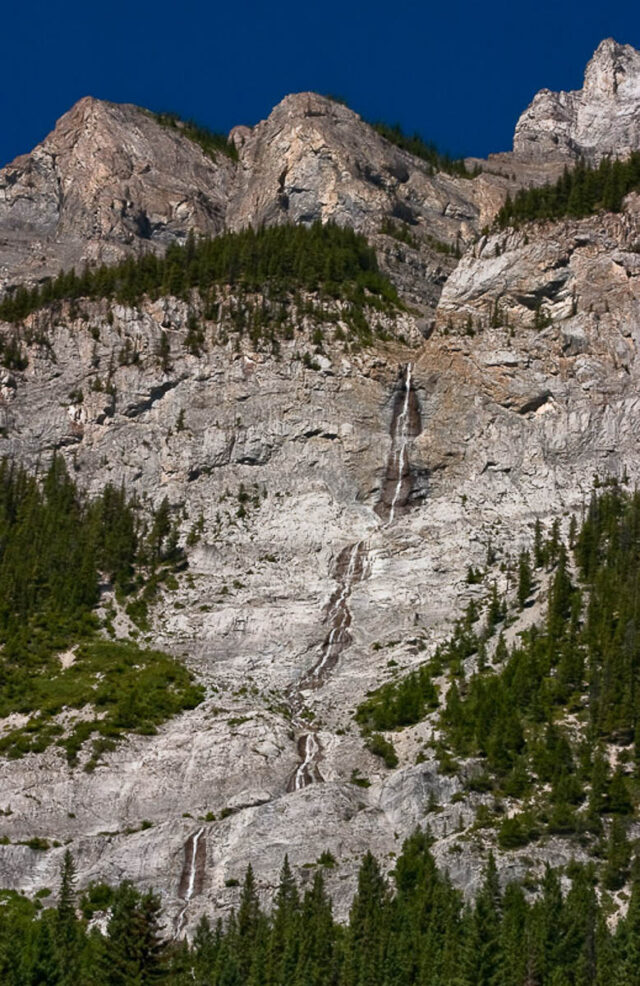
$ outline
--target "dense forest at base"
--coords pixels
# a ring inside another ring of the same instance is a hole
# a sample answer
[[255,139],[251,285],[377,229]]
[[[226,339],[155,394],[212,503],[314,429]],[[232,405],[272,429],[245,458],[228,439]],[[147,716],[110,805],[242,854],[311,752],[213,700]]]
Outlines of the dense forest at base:
[[509,196],[496,218],[495,225],[502,229],[509,226],[516,227],[527,221],[560,219],[565,217],[582,218],[600,211],[619,212],[622,208],[624,197],[631,192],[640,190],[640,152],[633,152],[626,160],[605,159],[596,167],[580,162],[570,171],[567,167],[557,182],[538,187],[519,190],[513,199]]
[[169,986],[432,986],[631,986],[640,979],[640,881],[634,880],[625,917],[611,923],[611,900],[596,889],[593,868],[569,863],[563,875],[547,867],[533,896],[516,882],[500,888],[493,856],[489,856],[476,898],[468,903],[434,863],[428,833],[418,831],[406,841],[387,880],[370,852],[361,860],[356,893],[345,925],[335,921],[323,874],[336,863],[330,853],[323,853],[301,891],[285,857],[277,889],[267,909],[261,905],[253,872],[248,867],[237,908],[224,922],[201,918],[191,941],[173,939],[172,930],[164,922],[160,897],[126,882],[116,888],[92,883],[81,896],[75,893],[73,857],[66,852],[56,906],[44,907],[51,892],[44,889],[32,899],[6,891],[0,899],[0,980],[4,986],[137,986],[165,983]]
[[86,268],[80,275],[73,269],[29,290],[20,286],[0,300],[0,320],[18,323],[37,310],[64,300],[105,299],[136,306],[146,296],[154,300],[167,295],[187,300],[197,291],[205,309],[214,312],[218,302],[218,289],[222,286],[237,287],[248,293],[261,293],[273,301],[301,291],[349,304],[360,310],[367,304],[388,310],[400,307],[396,290],[387,278],[380,273],[375,252],[364,237],[350,229],[318,222],[309,227],[289,225],[247,230],[199,240],[190,235],[184,245],[171,244],[163,256],[151,252],[127,259],[120,264]]
[[[183,665],[164,653],[139,647],[134,640],[116,640],[108,613],[101,622],[96,612],[100,582],[107,579],[117,597],[138,621],[147,602],[182,560],[168,503],[164,500],[147,520],[139,505],[120,488],[108,486],[94,500],[82,495],[69,475],[63,459],[56,455],[40,478],[8,459],[0,461],[0,718],[16,713],[29,717],[25,725],[6,731],[0,739],[0,753],[13,757],[42,751],[55,742],[73,765],[85,742],[92,740],[92,755],[84,768],[92,769],[101,753],[112,748],[126,732],[153,733],[169,717],[202,701],[203,692]],[[58,718],[64,708],[73,712],[63,728]]]

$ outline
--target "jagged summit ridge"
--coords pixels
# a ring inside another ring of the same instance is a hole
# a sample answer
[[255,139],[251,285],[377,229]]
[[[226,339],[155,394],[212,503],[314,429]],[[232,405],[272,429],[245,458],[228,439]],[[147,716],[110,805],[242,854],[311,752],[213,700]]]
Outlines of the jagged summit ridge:
[[586,68],[583,89],[570,92],[553,92],[544,88],[534,98],[517,123],[514,138],[514,153],[520,157],[540,160],[583,157],[594,163],[608,155],[623,157],[640,148],[640,52],[630,45],[621,45],[609,37],[601,42]]
[[159,247],[186,236],[189,230],[214,234],[222,229],[232,163],[221,154],[214,162],[199,146],[176,131],[162,126],[152,114],[130,104],[115,104],[85,96],[60,118],[54,130],[29,154],[18,157],[0,172],[0,281],[7,283],[39,277],[85,262],[115,262],[132,250]]
[[31,154],[22,156],[0,171],[0,286],[35,281],[75,265],[116,262],[129,253],[161,250],[172,241],[183,241],[190,230],[207,236],[250,226],[334,222],[376,237],[386,225],[411,227],[417,262],[401,274],[397,241],[387,235],[380,251],[387,256],[387,266],[405,281],[410,303],[434,309],[441,281],[452,264],[432,247],[433,240],[450,245],[472,242],[480,224],[484,192],[471,181],[431,172],[427,164],[388,142],[349,108],[311,92],[288,95],[256,127],[234,127],[230,136],[238,151],[238,162],[217,151],[211,157],[180,128],[166,127],[151,113],[131,105],[112,104],[87,97],[75,105]]

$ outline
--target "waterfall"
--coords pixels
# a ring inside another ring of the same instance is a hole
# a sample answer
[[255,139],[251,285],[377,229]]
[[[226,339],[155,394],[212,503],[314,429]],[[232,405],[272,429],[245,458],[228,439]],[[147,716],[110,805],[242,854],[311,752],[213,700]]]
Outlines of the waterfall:
[[311,673],[316,677],[321,674],[333,653],[335,644],[339,655],[344,636],[350,622],[350,613],[347,606],[347,602],[356,581],[356,574],[362,575],[357,570],[363,544],[362,542],[358,542],[351,547],[346,573],[343,575],[341,587],[336,600],[330,607],[327,617],[331,624],[331,630],[322,647],[322,658]]
[[397,472],[397,482],[392,501],[388,521],[388,525],[392,524],[394,517],[396,506],[400,498],[406,465],[406,452],[409,435],[409,406],[411,391],[412,364],[408,362],[405,380],[405,396],[402,411],[397,421],[395,439],[399,431],[399,450],[397,454],[398,463]]
[[185,901],[187,902],[192,898],[195,885],[196,873],[196,863],[198,843],[204,831],[204,827],[201,827],[193,837],[189,876],[187,887],[185,893]]
[[179,892],[184,902],[182,907],[176,918],[176,935],[180,934],[184,926],[189,903],[193,896],[195,889],[197,875],[198,849],[199,843],[204,831],[203,825],[196,833],[190,836],[185,845],[185,861],[181,879]]
[[391,424],[390,428],[391,446],[382,483],[380,497],[375,509],[387,528],[395,521],[400,511],[407,506],[413,487],[413,476],[409,459],[409,442],[421,433],[422,427],[419,401],[413,383],[413,363],[408,363],[403,372],[402,386],[395,389],[394,393]]
[[294,783],[294,790],[300,790],[312,782],[312,776],[310,768],[315,758],[320,751],[319,745],[314,734],[310,733],[305,736],[304,759],[296,771]]

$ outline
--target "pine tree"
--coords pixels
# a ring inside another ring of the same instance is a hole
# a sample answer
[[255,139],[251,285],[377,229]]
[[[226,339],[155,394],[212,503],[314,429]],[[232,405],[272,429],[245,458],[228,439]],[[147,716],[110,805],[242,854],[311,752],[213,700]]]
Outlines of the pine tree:
[[80,934],[75,909],[75,868],[71,852],[66,850],[63,859],[61,874],[61,883],[57,908],[56,907],[55,937],[56,947],[62,972],[60,981],[63,986],[77,986],[78,972],[80,965]]
[[160,899],[150,891],[142,895],[136,890],[131,882],[125,881],[116,891],[102,956],[102,967],[105,986],[151,986],[166,980],[167,962],[167,947],[160,934]]
[[268,981],[273,986],[283,986],[292,981],[298,960],[299,942],[299,917],[300,899],[287,855],[285,857],[280,875],[280,879],[271,924],[271,931],[269,940]]
[[358,888],[351,907],[347,957],[345,972],[347,986],[371,986],[375,984],[377,971],[384,967],[388,928],[388,891],[375,857],[369,851],[364,857],[358,874]]
[[522,610],[531,593],[533,586],[533,579],[529,555],[528,551],[524,550],[520,553],[518,567],[518,585],[517,592],[518,604]]
[[71,980],[63,978],[65,970],[59,959],[54,936],[51,932],[48,920],[42,919],[38,925],[34,960],[32,965],[28,982],[30,986],[59,986]]

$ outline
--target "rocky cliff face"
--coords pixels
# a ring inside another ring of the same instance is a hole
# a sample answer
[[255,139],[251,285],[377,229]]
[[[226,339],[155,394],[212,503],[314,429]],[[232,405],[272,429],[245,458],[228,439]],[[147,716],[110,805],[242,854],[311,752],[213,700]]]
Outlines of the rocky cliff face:
[[[288,96],[267,119],[253,128],[235,128],[232,137],[240,157],[238,164],[222,153],[206,154],[198,144],[139,108],[83,99],[61,119],[53,132],[30,154],[17,159],[0,172],[0,282],[5,286],[36,280],[75,265],[116,261],[127,255],[184,241],[189,230],[207,235],[251,225],[297,222],[332,221],[365,232],[378,241],[383,262],[392,270],[412,303],[431,313],[452,263],[437,247],[463,247],[473,239],[486,213],[500,206],[504,193],[487,194],[484,184],[440,174],[431,175],[428,165],[388,143],[350,109],[311,92]],[[411,241],[401,243],[391,235],[381,235],[385,221],[392,226],[409,225]]]
[[[366,749],[352,712],[370,689],[425,660],[480,588],[466,582],[467,566],[483,565],[491,546],[496,582],[505,590],[508,577],[500,567],[531,541],[534,519],[548,520],[584,506],[594,473],[640,477],[637,351],[640,337],[640,203],[631,195],[621,213],[475,237],[514,180],[487,175],[472,180],[428,175],[423,163],[387,144],[348,109],[309,93],[286,98],[266,122],[236,132],[240,163],[209,157],[135,108],[82,101],[34,153],[3,170],[0,208],[5,283],[15,281],[21,263],[26,278],[83,258],[109,258],[183,237],[189,229],[212,233],[249,224],[331,220],[368,232],[407,300],[420,305],[395,315],[393,341],[355,352],[332,337],[307,365],[312,333],[305,327],[273,357],[208,326],[202,354],[195,356],[185,346],[189,306],[171,297],[131,308],[94,302],[64,307],[44,325],[38,312],[27,321],[28,350],[27,369],[2,372],[2,451],[34,465],[58,448],[80,484],[91,492],[120,481],[154,505],[166,495],[179,515],[190,567],[154,608],[148,641],[183,657],[207,688],[207,700],[149,737],[135,737],[103,758],[93,774],[70,768],[54,750],[0,763],[2,884],[30,890],[55,885],[62,847],[41,853],[19,843],[35,836],[71,845],[82,882],[128,878],[162,890],[175,933],[183,933],[204,910],[224,912],[238,900],[234,884],[250,861],[263,891],[274,886],[285,851],[304,880],[324,848],[339,860],[328,879],[340,915],[347,909],[359,856],[368,847],[388,863],[412,828],[428,821],[436,837],[436,855],[458,883],[472,891],[492,835],[471,826],[483,794],[463,793],[463,778],[444,774],[427,742],[438,732],[434,716],[393,736],[400,764],[391,771]],[[587,73],[594,108],[600,99],[630,102],[636,53],[603,43]],[[565,862],[576,848],[554,838],[536,851],[536,864]],[[502,874],[522,875],[530,865],[530,850],[501,856]],[[412,247],[379,231],[385,219],[407,224],[418,243]],[[460,263],[433,250],[433,239],[469,244]],[[602,64],[613,54],[628,74],[614,93]],[[435,332],[424,340],[425,314],[435,311]],[[169,360],[157,358],[162,331],[169,341]],[[531,152],[520,123],[516,154]],[[126,346],[138,356],[131,365],[117,357]],[[119,609],[119,633],[135,630]]]
[[595,163],[606,156],[623,157],[640,147],[640,53],[629,45],[620,45],[610,38],[601,43],[586,69],[583,88],[579,91],[554,93],[548,90],[540,91],[516,124],[513,149],[516,155],[537,160],[583,157]]
[[20,157],[0,171],[0,280],[4,286],[31,281],[86,263],[117,261],[130,252],[165,246],[173,240],[185,240],[188,230],[212,235],[223,229],[229,182],[233,173],[232,163],[222,153],[212,160],[198,145],[175,130],[161,126],[153,115],[134,106],[111,104],[85,97],[60,119],[54,131],[30,154]]

